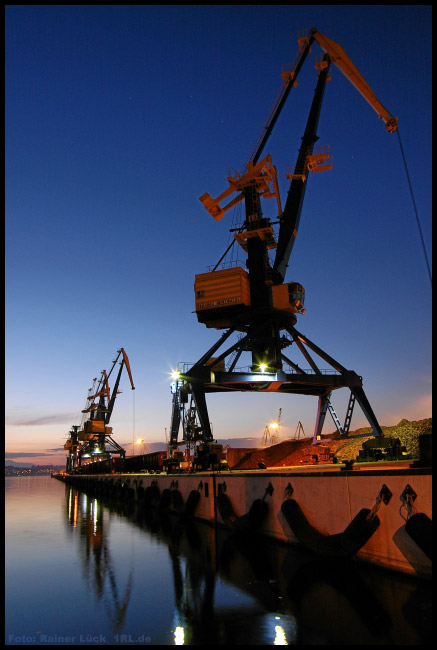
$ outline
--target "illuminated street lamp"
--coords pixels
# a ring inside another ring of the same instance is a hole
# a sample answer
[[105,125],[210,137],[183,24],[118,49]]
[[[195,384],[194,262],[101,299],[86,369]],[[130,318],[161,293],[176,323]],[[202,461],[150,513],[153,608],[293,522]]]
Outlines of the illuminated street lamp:
[[144,439],[140,438],[138,438],[136,442],[137,445],[142,445],[141,454],[145,454],[147,452],[147,448]]

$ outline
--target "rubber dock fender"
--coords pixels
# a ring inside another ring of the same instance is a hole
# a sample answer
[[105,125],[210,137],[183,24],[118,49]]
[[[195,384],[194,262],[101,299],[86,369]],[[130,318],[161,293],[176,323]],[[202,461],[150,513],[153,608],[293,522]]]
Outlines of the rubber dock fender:
[[425,513],[414,513],[407,521],[405,525],[405,529],[408,534],[422,551],[426,554],[428,558],[432,560],[432,521]]
[[175,511],[178,515],[182,513],[184,509],[184,503],[183,498],[181,492],[177,489],[172,489],[171,492],[171,502],[174,513]]
[[172,497],[171,495],[171,491],[169,488],[165,488],[162,492],[158,507],[161,510],[167,510],[171,502]]
[[319,555],[327,557],[350,558],[354,556],[370,538],[381,523],[376,515],[369,517],[371,511],[367,509],[361,509],[342,533],[327,535],[320,532],[309,523],[297,502],[290,498],[282,503],[281,510],[288,524],[300,543],[306,548]]
[[101,491],[101,495],[102,497],[106,497],[111,493],[113,484],[113,479],[104,479]]
[[237,518],[231,502],[228,496],[223,492],[219,492],[216,498],[217,507],[221,517],[226,526],[235,531],[241,532],[245,531],[254,530],[260,526],[268,511],[268,504],[262,499],[256,499],[252,504],[247,514]]
[[112,496],[117,499],[120,499],[123,491],[123,484],[121,480],[122,479],[118,479],[114,487],[113,494]]
[[135,492],[134,488],[131,485],[131,480],[129,479],[128,478],[122,486],[121,499],[126,501],[134,498]]
[[188,518],[193,516],[197,506],[200,500],[200,492],[197,490],[192,490],[189,494],[184,506],[184,508],[181,514],[182,519]]
[[137,484],[137,492],[136,490],[137,501],[141,504],[143,504],[145,499],[145,490],[142,484],[142,482],[141,480],[138,486]]
[[159,488],[156,484],[152,482],[152,484],[145,488],[145,497],[143,502],[145,507],[158,507],[159,505],[161,496]]

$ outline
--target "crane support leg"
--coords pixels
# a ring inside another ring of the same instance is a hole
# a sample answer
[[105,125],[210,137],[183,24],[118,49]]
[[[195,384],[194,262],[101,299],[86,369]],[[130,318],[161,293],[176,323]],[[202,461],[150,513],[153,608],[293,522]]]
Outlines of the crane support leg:
[[322,395],[320,395],[318,401],[318,410],[315,429],[313,439],[313,445],[320,444],[321,440],[321,433],[324,423],[326,415],[330,403],[330,399],[331,391]]
[[340,437],[345,437],[345,434],[342,426],[340,422],[333,406],[331,402],[329,402],[328,407],[329,410],[335,425],[336,425],[337,430],[340,435]]
[[344,427],[343,425],[344,436],[347,437],[349,432],[354,407],[355,403],[355,396],[352,391],[351,393],[345,418]]
[[314,352],[335,369],[337,372],[342,373],[347,371],[345,367],[340,364],[334,359],[306,337],[294,328],[286,328],[296,341],[296,337],[300,341],[304,343]]
[[181,419],[180,389],[183,383],[177,380],[174,384],[174,389],[172,401],[172,413],[170,431],[170,446],[172,449],[177,448],[177,442]]
[[202,440],[207,442],[213,440],[205,396],[205,390],[202,384],[190,384],[190,390],[194,399],[196,409],[202,432]]
[[360,406],[362,410],[368,421],[372,427],[372,434],[376,437],[383,435],[382,430],[380,426],[369,402],[364,392],[363,388],[359,387],[351,388],[351,392]]
[[[362,387],[362,378],[352,370],[348,370],[303,334],[295,329],[290,318],[287,323],[283,313],[278,318],[272,311],[264,321],[258,319],[249,325],[245,334],[240,334],[238,340],[232,345],[227,345],[222,353],[220,347],[237,328],[230,328],[182,377],[187,392],[191,393],[200,425],[195,439],[210,443],[213,439],[206,401],[206,393],[238,391],[274,392],[302,394],[317,396],[319,401],[318,410],[313,439],[313,444],[320,444],[327,410],[330,411],[341,437],[348,437],[354,402],[358,402],[372,429],[372,435],[376,437],[382,435],[382,431]],[[236,360],[244,353],[251,354],[267,343],[273,352],[269,367],[261,372],[257,366],[253,367],[248,371],[235,371]],[[349,388],[351,392],[344,428],[343,428],[330,402],[331,392],[341,388]],[[295,351],[300,353],[312,370],[306,370],[283,354],[282,348],[293,344]],[[283,368],[281,360],[291,368],[291,372]],[[322,362],[328,364],[330,368],[322,370]],[[291,338],[281,336],[283,329]],[[174,442],[177,443],[177,432],[175,427]],[[175,417],[175,425],[179,423]]]
[[212,356],[221,346],[231,334],[236,330],[233,326],[226,331],[224,333],[216,343],[195,363],[186,375],[194,374],[192,371],[205,366]]

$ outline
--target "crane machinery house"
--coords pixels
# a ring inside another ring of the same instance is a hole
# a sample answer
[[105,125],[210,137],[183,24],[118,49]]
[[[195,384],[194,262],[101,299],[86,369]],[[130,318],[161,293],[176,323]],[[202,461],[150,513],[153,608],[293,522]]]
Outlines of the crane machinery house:
[[[222,329],[230,327],[239,316],[243,318],[250,311],[251,303],[249,275],[242,267],[233,267],[233,268],[195,275],[195,304],[198,321],[210,328]],[[272,286],[273,308],[291,313],[305,313],[304,305],[305,293],[303,286],[295,282]]]

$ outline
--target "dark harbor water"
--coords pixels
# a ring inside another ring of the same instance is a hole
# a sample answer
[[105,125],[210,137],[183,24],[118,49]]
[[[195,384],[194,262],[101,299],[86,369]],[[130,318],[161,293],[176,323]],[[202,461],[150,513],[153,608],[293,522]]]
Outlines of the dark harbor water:
[[323,562],[299,550],[262,540],[238,538],[225,531],[203,524],[180,525],[174,517],[139,511],[132,507],[94,498],[49,477],[6,478],[6,645],[390,645],[431,645],[431,583],[361,565]]

